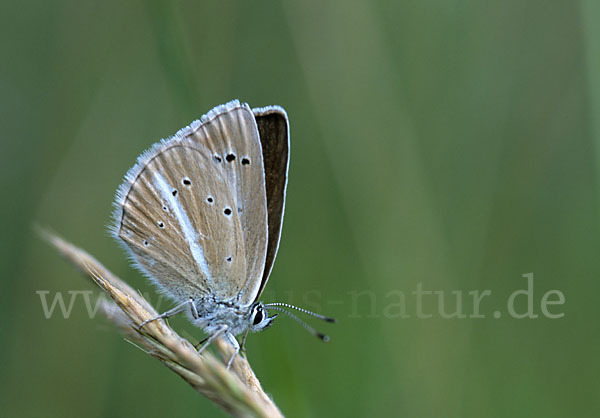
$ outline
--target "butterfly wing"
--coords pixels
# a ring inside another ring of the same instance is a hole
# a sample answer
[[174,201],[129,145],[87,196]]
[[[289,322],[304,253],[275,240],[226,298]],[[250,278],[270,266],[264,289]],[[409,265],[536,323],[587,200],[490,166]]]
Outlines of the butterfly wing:
[[268,238],[266,259],[260,289],[256,297],[260,296],[268,280],[277,252],[280,240],[284,211],[289,161],[289,122],[285,110],[277,106],[271,106],[253,109],[260,136],[264,165],[268,220]]
[[212,294],[220,301],[244,304],[259,291],[266,251],[266,203],[262,157],[257,127],[252,113],[247,105],[234,101],[218,107],[168,140],[162,141],[140,157],[117,194],[114,232],[128,247],[139,267],[170,295],[177,299],[196,298]]

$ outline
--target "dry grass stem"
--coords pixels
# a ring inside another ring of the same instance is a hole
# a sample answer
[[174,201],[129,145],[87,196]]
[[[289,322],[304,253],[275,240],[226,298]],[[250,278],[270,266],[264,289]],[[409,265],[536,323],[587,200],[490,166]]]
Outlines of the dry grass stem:
[[229,359],[234,349],[220,339],[213,344],[221,357],[221,361],[208,351],[199,356],[193,345],[170,328],[163,319],[150,322],[140,330],[139,324],[158,315],[151,305],[137,292],[113,274],[93,257],[83,250],[66,241],[52,232],[42,231],[42,235],[59,253],[90,278],[110,296],[114,302],[107,302],[102,305],[103,310],[107,317],[131,342],[159,360],[170,369],[179,375],[197,391],[234,416],[243,417],[282,417],[281,412],[264,391],[246,359],[242,356],[237,356],[230,369],[226,369],[222,359]]

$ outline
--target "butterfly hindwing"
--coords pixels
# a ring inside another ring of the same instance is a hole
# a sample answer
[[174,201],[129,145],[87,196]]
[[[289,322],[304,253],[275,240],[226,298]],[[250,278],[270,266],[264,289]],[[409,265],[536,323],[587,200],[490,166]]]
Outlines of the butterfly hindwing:
[[140,267],[175,299],[182,300],[214,294],[218,300],[236,302],[242,305],[251,303],[259,289],[264,268],[267,241],[267,214],[263,165],[258,130],[250,108],[236,101],[218,107],[168,140],[162,141],[140,157],[137,164],[129,172],[117,195],[114,232],[129,248]]

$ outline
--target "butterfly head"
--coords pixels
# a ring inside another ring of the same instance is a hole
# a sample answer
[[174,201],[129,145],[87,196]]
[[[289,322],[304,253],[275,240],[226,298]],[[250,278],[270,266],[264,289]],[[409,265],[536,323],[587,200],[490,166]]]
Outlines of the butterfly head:
[[256,332],[261,331],[267,328],[272,325],[273,321],[277,316],[277,314],[269,317],[267,311],[262,303],[257,302],[252,305],[250,312],[249,327],[252,332]]

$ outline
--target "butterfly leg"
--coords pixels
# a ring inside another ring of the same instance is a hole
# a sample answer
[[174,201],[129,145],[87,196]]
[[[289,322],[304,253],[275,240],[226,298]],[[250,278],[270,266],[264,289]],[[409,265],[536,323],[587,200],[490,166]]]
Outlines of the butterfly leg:
[[166,318],[173,316],[181,312],[185,309],[188,304],[192,304],[192,309],[195,310],[195,306],[191,297],[190,299],[159,315],[153,318],[146,320],[139,325],[138,329],[140,330],[148,323],[155,321],[159,319]]
[[224,326],[220,328],[207,338],[205,343],[197,350],[198,354],[202,353],[213,341],[227,331],[227,326]]
[[196,344],[195,343],[194,348],[198,351],[201,346],[211,337],[209,336],[206,337]]
[[249,328],[247,328],[243,335],[241,344],[240,345],[240,349],[241,353],[245,355],[245,344],[247,336],[249,332]]
[[227,364],[227,368],[229,371],[229,369],[240,350],[240,345],[234,335],[229,332],[225,332],[225,338],[229,344],[233,346],[234,350],[234,352]]

